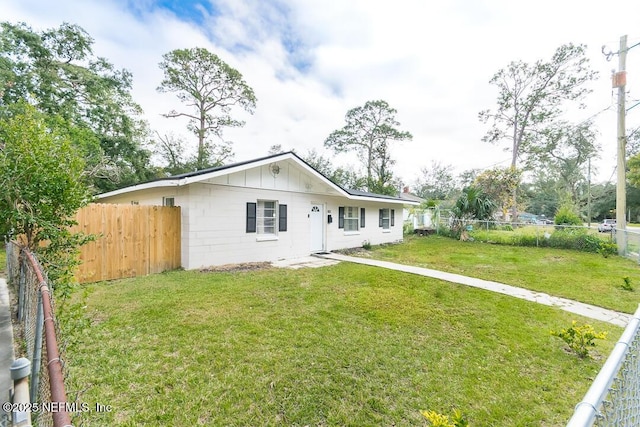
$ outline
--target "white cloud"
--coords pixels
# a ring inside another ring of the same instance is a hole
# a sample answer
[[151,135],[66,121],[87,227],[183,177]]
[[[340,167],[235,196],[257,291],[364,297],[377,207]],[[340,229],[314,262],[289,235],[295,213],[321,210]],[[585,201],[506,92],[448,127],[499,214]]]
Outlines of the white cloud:
[[[599,48],[604,44],[616,52],[620,35],[628,33],[630,46],[640,41],[640,29],[637,25],[640,3],[634,0],[622,0],[613,5],[593,0],[543,0],[525,3],[506,0],[456,0],[445,2],[363,0],[331,2],[308,0],[259,1],[255,0],[222,0],[200,5],[200,11],[216,9],[198,24],[181,20],[172,13],[154,6],[152,1],[138,2],[134,12],[125,0],[59,0],[55,2],[40,0],[0,0],[3,21],[24,21],[38,29],[54,27],[65,21],[79,24],[96,40],[95,51],[119,67],[131,70],[134,76],[134,98],[141,104],[152,127],[164,133],[171,131],[184,134],[184,122],[161,118],[161,114],[179,106],[174,96],[155,92],[162,78],[158,65],[163,54],[173,49],[200,46],[210,49],[243,74],[259,98],[255,114],[237,113],[246,123],[245,128],[228,130],[224,136],[234,141],[237,161],[263,155],[274,144],[303,151],[312,148],[321,149],[328,133],[342,126],[346,111],[373,99],[384,99],[397,110],[402,129],[410,131],[415,138],[394,147],[398,175],[411,184],[420,170],[434,160],[453,165],[456,171],[488,167],[511,157],[500,148],[480,142],[487,127],[477,120],[478,111],[495,106],[496,91],[488,82],[493,74],[513,60],[532,61],[549,58],[560,44],[571,42],[588,44],[592,66],[602,73],[585,110],[571,113],[575,120],[588,117],[614,103],[609,78],[611,69],[617,68],[617,57],[608,63]],[[600,179],[608,179],[615,164],[615,109],[598,115],[604,156],[597,162]],[[629,100],[640,99],[640,45],[628,54]],[[640,108],[628,112],[628,127],[640,125]],[[296,68],[292,61],[305,67]]]

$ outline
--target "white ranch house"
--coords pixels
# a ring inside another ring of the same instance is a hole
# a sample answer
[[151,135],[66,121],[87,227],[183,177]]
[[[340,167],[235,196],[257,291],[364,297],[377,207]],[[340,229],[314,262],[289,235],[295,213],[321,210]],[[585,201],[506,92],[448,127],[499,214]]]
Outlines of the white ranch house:
[[288,152],[257,159],[156,180],[98,195],[98,201],[105,203],[181,206],[181,246],[182,268],[189,269],[236,263],[269,261],[306,256],[315,253],[362,246],[364,242],[379,244],[403,241],[403,205],[414,203],[399,198],[344,189],[329,180],[292,152]]

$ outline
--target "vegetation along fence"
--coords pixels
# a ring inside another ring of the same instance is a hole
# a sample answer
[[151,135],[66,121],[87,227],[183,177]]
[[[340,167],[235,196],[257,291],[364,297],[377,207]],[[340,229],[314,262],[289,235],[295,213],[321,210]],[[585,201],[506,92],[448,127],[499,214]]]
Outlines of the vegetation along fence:
[[61,427],[71,424],[66,396],[63,373],[64,359],[59,349],[52,291],[48,285],[47,279],[35,255],[15,242],[9,242],[6,246],[8,279],[18,297],[17,316],[20,327],[20,333],[24,343],[26,356],[31,362],[31,369],[29,391],[30,402],[21,402],[27,409],[39,408],[39,411],[29,411],[36,426],[50,426]]
[[589,427],[594,426],[603,427],[607,426],[630,427],[640,425],[640,337],[638,333],[640,328],[640,307],[639,307],[599,373],[582,401],[576,406],[575,412],[566,427]]
[[[598,230],[599,224],[594,224],[590,226],[564,226],[546,222],[530,223],[515,223],[500,221],[474,220],[465,220],[464,224],[470,239],[517,246],[534,246],[584,250],[594,252],[606,252],[610,254],[616,253],[617,249],[614,245],[606,245],[605,243],[616,244],[622,232],[626,243],[625,250],[622,255],[640,262],[640,227],[630,227],[625,230],[614,229],[601,232]],[[433,231],[439,234],[450,235],[453,221],[450,217],[441,216],[432,225]],[[557,231],[564,231],[568,233],[553,234]]]
[[79,210],[76,216],[77,225],[71,231],[95,235],[97,239],[82,246],[80,250],[81,264],[76,274],[79,283],[85,283],[151,274],[181,267],[181,212],[180,207],[153,206],[114,204],[91,204]]

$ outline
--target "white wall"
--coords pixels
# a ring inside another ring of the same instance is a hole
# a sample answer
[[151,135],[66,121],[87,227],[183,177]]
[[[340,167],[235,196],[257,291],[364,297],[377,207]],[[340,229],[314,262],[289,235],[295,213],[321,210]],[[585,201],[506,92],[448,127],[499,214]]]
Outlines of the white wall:
[[[183,266],[187,269],[191,269],[214,265],[248,262],[274,261],[279,259],[306,256],[310,254],[310,222],[309,215],[312,204],[324,204],[325,251],[362,246],[364,240],[374,244],[402,241],[402,204],[376,203],[370,202],[360,203],[337,197],[323,197],[313,194],[207,184],[191,184],[189,188],[189,202],[188,215],[183,215],[183,229],[187,233],[182,237],[189,241],[189,247],[183,259]],[[279,204],[287,204],[287,231],[277,233],[277,240],[263,240],[264,236],[246,232],[246,203],[260,200],[277,200]],[[338,206],[364,206],[366,215],[365,227],[356,232],[346,232],[338,227]],[[378,226],[378,210],[381,206],[395,209],[395,225],[388,230],[384,230]],[[329,209],[334,221],[329,225],[327,220]]]
[[[306,256],[310,254],[310,212],[312,204],[322,204],[324,216],[325,246],[326,251],[362,246],[365,241],[375,244],[402,241],[402,203],[363,201],[350,200],[338,195],[336,188],[312,176],[293,162],[280,162],[281,169],[277,177],[271,174],[268,165],[215,177],[206,182],[194,183],[179,187],[165,187],[136,191],[99,200],[106,203],[130,203],[134,201],[140,204],[161,205],[163,197],[175,197],[175,205],[182,208],[182,264],[185,269],[195,269],[208,266],[248,262],[274,261],[279,259]],[[266,239],[256,233],[246,233],[246,204],[258,200],[274,200],[287,205],[287,232],[278,232],[276,239]],[[338,210],[339,206],[354,206],[365,209],[366,214],[365,227],[356,232],[346,232],[339,228]],[[395,225],[388,230],[384,230],[378,226],[379,208],[395,209]],[[330,210],[334,221],[330,225],[327,219]]]

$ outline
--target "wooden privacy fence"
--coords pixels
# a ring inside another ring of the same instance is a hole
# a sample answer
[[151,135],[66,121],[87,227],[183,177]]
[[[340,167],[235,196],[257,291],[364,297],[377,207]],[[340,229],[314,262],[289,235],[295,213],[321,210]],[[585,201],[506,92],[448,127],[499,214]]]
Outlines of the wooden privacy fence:
[[96,240],[81,247],[80,254],[81,265],[78,269],[76,276],[80,283],[85,283],[151,274],[181,267],[181,207],[110,204],[90,204],[77,212],[76,216],[77,226],[72,227],[72,231],[96,235]]

